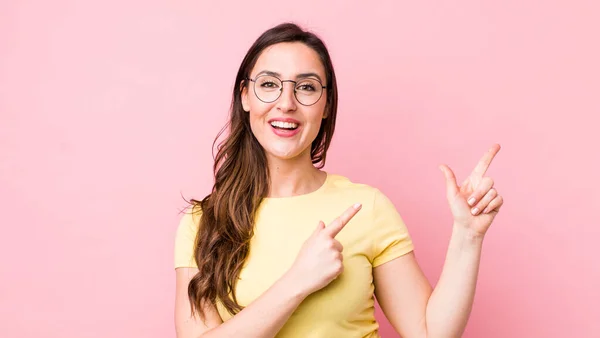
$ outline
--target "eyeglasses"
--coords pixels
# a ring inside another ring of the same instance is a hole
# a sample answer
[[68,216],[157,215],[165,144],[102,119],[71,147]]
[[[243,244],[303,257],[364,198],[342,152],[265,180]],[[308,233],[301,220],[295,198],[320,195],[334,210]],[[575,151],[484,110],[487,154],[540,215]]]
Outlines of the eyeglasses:
[[313,105],[319,101],[325,88],[319,80],[312,78],[306,78],[298,81],[288,80],[283,80],[271,75],[260,75],[254,79],[246,78],[253,83],[255,94],[260,101],[267,103],[271,103],[275,101],[280,97],[283,90],[283,82],[290,82],[294,84],[294,96],[299,103],[305,106],[309,106]]

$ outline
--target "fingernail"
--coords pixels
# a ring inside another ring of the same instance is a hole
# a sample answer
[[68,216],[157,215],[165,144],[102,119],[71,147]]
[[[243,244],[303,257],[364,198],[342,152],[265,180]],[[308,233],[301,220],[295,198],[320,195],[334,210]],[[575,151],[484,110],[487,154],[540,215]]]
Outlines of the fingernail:
[[468,204],[471,206],[474,204],[476,199],[473,197],[472,197],[468,200]]
[[359,209],[361,207],[361,203],[356,203],[356,205],[355,203],[353,207],[356,209]]
[[471,210],[471,211],[473,215],[476,215],[478,213],[479,209],[476,207]]

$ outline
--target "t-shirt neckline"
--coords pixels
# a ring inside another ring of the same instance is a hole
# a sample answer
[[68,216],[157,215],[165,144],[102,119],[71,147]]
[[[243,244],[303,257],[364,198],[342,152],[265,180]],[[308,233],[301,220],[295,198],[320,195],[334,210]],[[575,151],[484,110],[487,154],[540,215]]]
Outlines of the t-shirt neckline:
[[263,198],[263,201],[282,201],[280,202],[289,201],[296,201],[296,200],[308,198],[313,197],[323,192],[328,184],[329,182],[332,177],[332,175],[325,171],[326,175],[325,181],[324,182],[320,187],[315,190],[311,192],[299,195],[290,196],[282,197],[267,197]]

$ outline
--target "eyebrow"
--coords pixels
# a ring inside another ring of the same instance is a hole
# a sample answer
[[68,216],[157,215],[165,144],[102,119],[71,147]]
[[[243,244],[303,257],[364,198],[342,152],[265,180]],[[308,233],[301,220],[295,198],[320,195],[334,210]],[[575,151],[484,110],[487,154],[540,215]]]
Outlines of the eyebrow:
[[[296,79],[315,77],[322,83],[323,83],[323,81],[320,76],[316,73],[312,72],[308,72],[306,73],[301,73],[296,75]],[[267,70],[263,70],[256,75],[257,76],[264,74],[277,77],[280,78],[282,77],[280,73],[275,72]]]

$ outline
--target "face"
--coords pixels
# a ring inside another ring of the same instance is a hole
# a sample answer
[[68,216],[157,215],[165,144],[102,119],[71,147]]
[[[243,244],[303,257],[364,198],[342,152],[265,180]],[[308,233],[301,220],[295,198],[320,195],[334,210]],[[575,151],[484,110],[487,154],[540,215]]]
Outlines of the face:
[[[259,57],[249,77],[255,81],[251,81],[242,89],[242,104],[244,109],[249,115],[252,132],[265,150],[268,158],[275,158],[287,160],[306,156],[310,161],[310,147],[317,135],[323,119],[327,96],[326,89],[320,89],[320,85],[327,86],[324,68],[317,53],[302,43],[280,43],[266,48]],[[301,103],[311,103],[318,98],[317,102],[308,106]],[[286,82],[290,80],[297,82]],[[279,82],[276,78],[284,82]],[[322,90],[322,95],[318,94]]]

